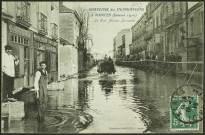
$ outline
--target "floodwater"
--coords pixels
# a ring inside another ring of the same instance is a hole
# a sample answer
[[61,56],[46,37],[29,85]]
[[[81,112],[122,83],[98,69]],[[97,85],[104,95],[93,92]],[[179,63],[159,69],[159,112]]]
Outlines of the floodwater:
[[[67,108],[73,108],[77,110],[82,111],[92,116],[93,120],[92,123],[78,133],[139,133],[148,132],[146,133],[155,132],[170,132],[170,97],[177,88],[187,83],[186,80],[180,79],[170,75],[166,75],[164,78],[162,74],[152,73],[124,67],[116,66],[116,74],[108,76],[97,73],[97,68],[95,67],[88,72],[84,74],[84,77],[71,79],[64,81],[65,89],[60,91],[49,91],[48,101],[48,109],[60,117],[66,117],[67,114],[57,114]],[[45,132],[68,133],[77,132],[62,124],[55,128],[49,129],[50,128],[40,126],[35,117],[36,113],[36,109],[31,107],[32,108],[27,109],[27,116],[23,122],[16,121],[12,121],[8,132],[23,133],[36,133],[41,131]],[[51,121],[60,120],[51,117]],[[62,123],[61,121],[56,123]]]

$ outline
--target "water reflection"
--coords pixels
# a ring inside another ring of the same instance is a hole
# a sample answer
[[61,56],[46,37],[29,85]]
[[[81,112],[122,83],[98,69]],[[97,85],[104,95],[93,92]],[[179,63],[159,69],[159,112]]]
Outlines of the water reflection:
[[[51,123],[59,123],[63,121],[67,118],[66,109],[71,108],[85,112],[93,116],[93,123],[87,128],[80,133],[131,133],[154,132],[169,132],[170,126],[170,104],[169,106],[170,97],[177,87],[186,84],[186,80],[181,78],[168,75],[162,79],[163,75],[154,73],[150,73],[129,68],[116,67],[117,73],[112,76],[106,76],[97,74],[96,66],[81,79],[70,79],[64,82],[65,89],[58,91],[48,91],[48,110],[56,116],[49,114]],[[40,125],[36,119],[36,107],[27,105],[25,109],[27,114],[25,120],[20,124],[17,127],[14,121],[10,129],[10,132],[27,132],[25,133],[34,132],[32,133],[41,132],[47,132],[70,133],[75,132],[70,128],[70,125],[63,124],[57,127],[48,128],[50,127],[47,125]]]
[[104,90],[104,95],[106,96],[106,100],[110,99],[108,97],[112,94],[113,88],[114,83],[115,85],[115,80],[99,80],[99,85],[101,85],[101,91],[103,92]]

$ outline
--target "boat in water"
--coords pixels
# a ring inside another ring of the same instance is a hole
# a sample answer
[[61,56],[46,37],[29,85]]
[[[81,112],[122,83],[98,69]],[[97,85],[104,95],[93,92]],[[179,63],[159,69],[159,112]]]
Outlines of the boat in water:
[[113,60],[110,58],[108,60],[104,60],[100,62],[99,63],[97,68],[97,72],[101,74],[101,73],[110,74],[115,74],[116,71],[115,68]]

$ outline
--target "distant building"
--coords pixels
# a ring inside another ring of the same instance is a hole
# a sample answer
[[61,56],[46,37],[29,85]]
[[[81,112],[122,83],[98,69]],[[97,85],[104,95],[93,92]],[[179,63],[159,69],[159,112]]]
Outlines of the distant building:
[[125,59],[126,56],[129,55],[130,51],[129,50],[129,46],[132,42],[132,35],[130,29],[123,29],[119,32],[118,33],[113,40],[113,46],[114,60],[116,61],[120,59]]
[[116,50],[117,52],[116,47],[116,37],[114,37],[113,42],[113,60],[116,61],[116,54],[117,56]]
[[104,57],[104,55],[99,53],[93,53],[93,57],[95,61],[98,61],[103,59]]
[[58,2],[30,2],[26,1],[16,2],[11,2],[2,2],[2,47],[2,53],[4,53],[4,46],[8,44],[13,47],[13,53],[19,57],[20,61],[19,65],[16,68],[16,77],[14,81],[14,85],[15,89],[25,86],[33,86],[35,73],[39,66],[39,62],[43,61],[47,61],[48,79],[49,82],[57,80],[58,67],[57,65],[59,37],[59,6]]

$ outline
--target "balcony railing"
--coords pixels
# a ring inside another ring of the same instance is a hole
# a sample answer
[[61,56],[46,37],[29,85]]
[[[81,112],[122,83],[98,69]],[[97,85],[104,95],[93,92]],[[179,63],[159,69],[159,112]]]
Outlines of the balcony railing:
[[190,38],[186,39],[188,40],[188,46],[187,47],[198,45],[198,38]]
[[150,38],[153,36],[153,30],[146,31],[146,32],[145,36],[146,34],[145,39],[149,39]]
[[26,2],[18,2],[17,5],[17,9],[16,22],[21,25],[25,27],[29,27],[31,26],[30,19],[30,3]]
[[178,12],[174,13],[169,16],[165,19],[165,25],[167,26],[171,26],[179,22],[182,18],[182,12]]
[[58,37],[58,27],[55,23],[51,23],[51,37],[56,40]]
[[38,15],[38,32],[43,35],[46,35],[47,33],[47,18],[44,14],[39,12]]

